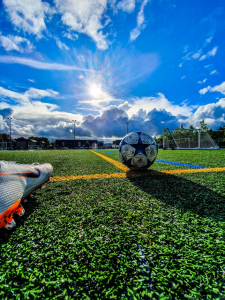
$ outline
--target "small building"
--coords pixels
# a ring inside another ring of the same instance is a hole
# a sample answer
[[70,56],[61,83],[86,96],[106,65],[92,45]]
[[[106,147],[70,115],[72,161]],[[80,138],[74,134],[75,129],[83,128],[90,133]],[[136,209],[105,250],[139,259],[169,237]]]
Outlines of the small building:
[[91,147],[99,143],[98,142],[97,140],[91,140],[87,139],[83,140],[75,140],[75,143],[74,140],[65,140],[61,139],[63,140],[56,140],[55,142],[56,148],[66,148],[73,149],[79,147]]
[[113,141],[114,146],[115,145],[118,145],[119,147],[119,145],[121,141],[122,140],[117,140]]
[[35,140],[22,138],[18,138],[17,140],[16,138],[16,148],[19,149],[32,149],[32,148],[34,149],[38,148],[38,142]]

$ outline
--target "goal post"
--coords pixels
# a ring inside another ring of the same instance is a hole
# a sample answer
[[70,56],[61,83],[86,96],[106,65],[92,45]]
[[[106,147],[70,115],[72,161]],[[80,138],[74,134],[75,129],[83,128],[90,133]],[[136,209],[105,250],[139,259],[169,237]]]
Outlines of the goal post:
[[163,149],[168,150],[172,150],[170,149],[177,150],[217,150],[221,148],[215,143],[215,142],[207,131],[202,129],[185,129],[181,128],[174,129],[164,128],[163,131]]
[[0,150],[7,150],[7,142],[0,142]]

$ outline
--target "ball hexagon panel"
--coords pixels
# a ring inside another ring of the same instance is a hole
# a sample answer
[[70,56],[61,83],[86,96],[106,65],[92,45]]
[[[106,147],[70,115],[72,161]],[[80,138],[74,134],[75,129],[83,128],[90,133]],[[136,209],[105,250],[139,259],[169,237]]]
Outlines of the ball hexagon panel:
[[126,144],[122,146],[121,149],[122,156],[125,160],[129,160],[130,159],[134,156],[136,149],[130,145],[128,144]]
[[142,132],[133,132],[126,135],[121,141],[119,147],[119,155],[121,162],[129,168],[133,170],[145,170],[151,166],[154,162],[157,156],[158,152],[158,147],[153,137],[152,137],[146,133]]
[[132,165],[137,168],[141,168],[146,167],[148,163],[147,161],[147,157],[143,154],[141,152],[139,153],[133,157],[132,156],[131,163]]
[[139,134],[135,132],[133,132],[131,133],[126,135],[125,139],[124,137],[124,142],[128,144],[137,144],[139,139]]
[[155,141],[154,140],[152,137],[145,133],[141,133],[140,136],[140,138],[143,144],[154,144]]
[[151,162],[155,160],[153,159],[156,159],[157,155],[157,150],[155,146],[156,145],[149,145],[145,150],[147,157]]

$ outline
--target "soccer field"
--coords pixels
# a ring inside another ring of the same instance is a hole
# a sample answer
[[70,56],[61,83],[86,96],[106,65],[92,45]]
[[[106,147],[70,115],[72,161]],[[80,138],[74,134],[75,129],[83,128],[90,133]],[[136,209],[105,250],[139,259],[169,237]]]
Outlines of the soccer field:
[[20,218],[15,217],[17,225],[10,233],[0,228],[0,299],[170,299],[225,299],[225,149],[217,151],[167,151],[159,150],[157,160],[147,172],[135,172],[127,171],[120,162],[117,150],[103,150],[0,151],[0,160],[14,161],[18,163],[29,164],[35,162],[52,164],[54,169],[52,180],[43,190],[36,190],[33,198],[23,205],[26,211],[24,216]]

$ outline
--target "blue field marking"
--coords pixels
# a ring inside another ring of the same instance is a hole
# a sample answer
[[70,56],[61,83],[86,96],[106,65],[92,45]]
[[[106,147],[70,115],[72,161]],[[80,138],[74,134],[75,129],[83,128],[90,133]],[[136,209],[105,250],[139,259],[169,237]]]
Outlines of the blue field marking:
[[[158,162],[170,164],[181,166],[182,166],[198,169],[205,169],[210,167],[205,167],[201,166],[188,164],[176,162],[168,161],[164,160],[160,160],[156,159],[156,162]],[[109,153],[113,154],[118,155],[118,153],[112,152],[101,150],[97,150],[97,151]]]

